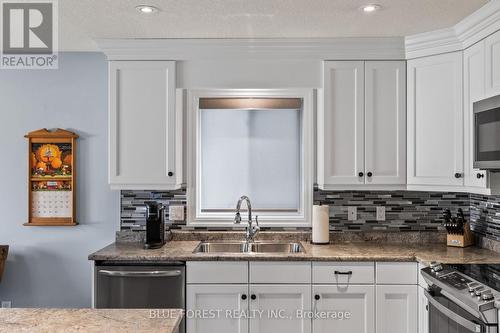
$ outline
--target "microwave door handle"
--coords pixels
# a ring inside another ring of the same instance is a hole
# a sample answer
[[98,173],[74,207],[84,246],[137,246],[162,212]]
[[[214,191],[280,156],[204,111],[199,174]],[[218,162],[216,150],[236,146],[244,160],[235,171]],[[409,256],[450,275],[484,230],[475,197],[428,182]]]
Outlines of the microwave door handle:
[[447,317],[452,320],[464,327],[470,331],[480,333],[482,332],[482,326],[469,320],[462,317],[447,308],[437,301],[431,296],[427,290],[424,290],[424,293],[430,304],[431,304],[439,311]]
[[180,270],[160,271],[123,271],[103,270],[99,270],[98,274],[111,277],[148,277],[152,278],[159,277],[176,277],[182,274]]

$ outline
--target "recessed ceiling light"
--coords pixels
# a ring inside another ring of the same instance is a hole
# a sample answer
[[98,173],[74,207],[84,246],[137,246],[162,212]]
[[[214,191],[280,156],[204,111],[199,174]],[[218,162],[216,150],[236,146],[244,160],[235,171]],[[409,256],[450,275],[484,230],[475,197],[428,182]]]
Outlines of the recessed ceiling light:
[[155,13],[159,11],[159,8],[153,6],[147,5],[140,5],[135,7],[140,13],[146,14],[150,14]]
[[381,6],[377,4],[367,4],[369,5],[362,6],[361,9],[363,12],[368,13],[374,12],[381,9]]

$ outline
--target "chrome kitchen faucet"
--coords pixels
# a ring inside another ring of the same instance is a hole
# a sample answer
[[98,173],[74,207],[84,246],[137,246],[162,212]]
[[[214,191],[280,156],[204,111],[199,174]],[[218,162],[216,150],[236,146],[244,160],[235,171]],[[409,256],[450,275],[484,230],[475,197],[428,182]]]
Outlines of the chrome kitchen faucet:
[[255,221],[256,225],[253,225],[252,216],[252,211],[250,198],[246,196],[242,196],[237,203],[236,209],[236,213],[234,221],[235,224],[241,224],[241,218],[240,211],[242,202],[246,200],[248,212],[248,224],[246,227],[246,233],[245,238],[246,242],[253,242],[255,237],[260,230],[258,223],[258,216],[255,217]]

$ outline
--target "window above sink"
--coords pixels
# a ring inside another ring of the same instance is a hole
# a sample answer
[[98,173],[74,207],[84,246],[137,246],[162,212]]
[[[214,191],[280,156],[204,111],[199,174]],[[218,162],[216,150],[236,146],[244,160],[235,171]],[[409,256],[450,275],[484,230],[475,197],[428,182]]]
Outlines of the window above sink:
[[258,215],[261,226],[293,227],[310,225],[313,184],[313,143],[312,122],[314,90],[310,89],[288,89],[284,90],[202,90],[190,91],[188,97],[188,224],[199,226],[229,226],[233,224],[236,204],[241,195],[247,195],[252,199],[254,215]]

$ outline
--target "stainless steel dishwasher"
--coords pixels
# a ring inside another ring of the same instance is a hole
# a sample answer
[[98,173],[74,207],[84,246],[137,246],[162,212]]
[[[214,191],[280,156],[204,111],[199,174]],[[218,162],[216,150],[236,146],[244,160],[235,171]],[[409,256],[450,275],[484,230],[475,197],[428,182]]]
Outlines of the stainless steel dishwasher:
[[[178,308],[185,309],[185,264],[181,262],[162,263],[161,265],[143,265],[135,263],[126,264],[114,262],[103,262],[96,264],[95,277],[95,308],[136,308],[159,309]],[[184,320],[179,330],[179,332],[184,332]]]

